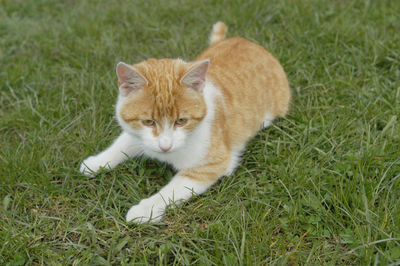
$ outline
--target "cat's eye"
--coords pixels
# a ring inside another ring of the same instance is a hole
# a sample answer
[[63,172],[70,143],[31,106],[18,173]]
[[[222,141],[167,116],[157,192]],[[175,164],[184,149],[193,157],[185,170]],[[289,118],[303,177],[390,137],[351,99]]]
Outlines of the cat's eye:
[[184,126],[188,121],[188,119],[183,118],[181,118],[177,120],[175,122],[176,127],[177,126]]
[[142,120],[142,124],[149,127],[154,127],[156,123],[154,122],[156,121],[152,120],[148,119],[149,120]]

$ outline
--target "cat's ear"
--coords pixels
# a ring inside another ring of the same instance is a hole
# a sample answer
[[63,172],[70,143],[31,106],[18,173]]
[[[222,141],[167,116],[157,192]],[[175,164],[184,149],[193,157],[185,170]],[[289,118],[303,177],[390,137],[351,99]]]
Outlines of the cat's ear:
[[204,60],[200,61],[193,64],[190,68],[185,74],[181,80],[182,83],[190,87],[199,92],[202,92],[206,79],[206,74],[209,67],[210,62],[209,58]]
[[118,86],[122,95],[126,96],[131,92],[139,89],[148,84],[148,82],[145,77],[144,78],[142,74],[140,74],[138,70],[131,66],[125,63],[121,62],[119,62],[116,67],[116,71],[118,78]]

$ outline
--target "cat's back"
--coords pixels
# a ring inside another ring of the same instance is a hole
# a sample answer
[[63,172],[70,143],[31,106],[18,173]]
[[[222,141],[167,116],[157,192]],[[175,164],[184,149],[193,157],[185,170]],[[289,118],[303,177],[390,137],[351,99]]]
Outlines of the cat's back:
[[224,39],[213,44],[202,53],[196,60],[200,60],[204,59],[209,58],[212,62],[210,66],[211,73],[216,71],[219,68],[223,68],[228,71],[231,71],[238,67],[238,65],[234,66],[238,63],[241,68],[250,70],[254,64],[260,63],[263,64],[267,63],[271,63],[269,59],[273,59],[272,55],[261,46],[246,39],[239,37],[232,37],[230,38]]
[[[206,77],[222,92],[225,116],[230,128],[236,128],[241,131],[243,135],[248,135],[258,130],[266,117],[271,118],[271,122],[275,117],[284,116],[287,112],[289,107],[290,97],[290,90],[286,75],[278,60],[273,57],[266,49],[259,45],[243,38],[237,37],[224,39],[214,43],[201,54],[196,60],[210,59],[210,66]],[[248,134],[242,131],[246,131],[249,130]]]
[[210,58],[210,67],[207,76],[222,92],[227,100],[231,102],[233,108],[238,108],[242,107],[246,110],[259,113],[263,115],[267,112],[271,112],[275,116],[283,116],[287,113],[290,99],[290,90],[286,75],[280,63],[265,49],[261,46],[244,38],[238,37],[232,37],[215,43],[205,50],[196,60]]

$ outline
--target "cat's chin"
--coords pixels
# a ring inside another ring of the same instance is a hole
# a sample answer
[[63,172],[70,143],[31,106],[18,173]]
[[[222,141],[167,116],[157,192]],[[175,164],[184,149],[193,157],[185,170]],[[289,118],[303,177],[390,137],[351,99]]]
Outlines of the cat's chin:
[[159,154],[167,155],[173,153],[173,151],[163,151],[159,150],[157,151],[153,151]]

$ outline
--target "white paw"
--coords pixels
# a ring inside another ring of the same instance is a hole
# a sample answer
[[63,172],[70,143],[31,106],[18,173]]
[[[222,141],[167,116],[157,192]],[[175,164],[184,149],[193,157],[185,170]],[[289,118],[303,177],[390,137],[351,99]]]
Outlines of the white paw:
[[131,207],[128,212],[126,216],[126,221],[129,222],[131,221],[138,224],[149,222],[157,222],[161,220],[163,215],[165,211],[165,206],[161,206],[154,203],[154,201],[148,199],[144,199],[137,205]]
[[109,165],[108,164],[101,160],[96,156],[90,156],[83,161],[80,167],[80,172],[87,176],[93,177],[98,170],[102,167],[106,167]]

